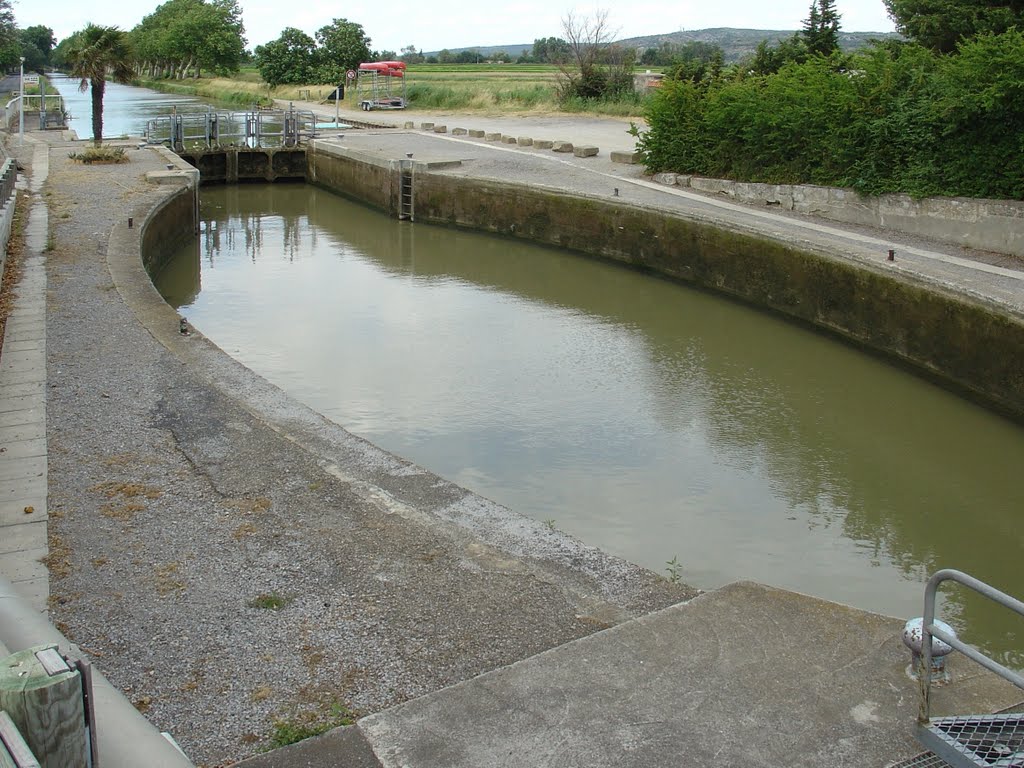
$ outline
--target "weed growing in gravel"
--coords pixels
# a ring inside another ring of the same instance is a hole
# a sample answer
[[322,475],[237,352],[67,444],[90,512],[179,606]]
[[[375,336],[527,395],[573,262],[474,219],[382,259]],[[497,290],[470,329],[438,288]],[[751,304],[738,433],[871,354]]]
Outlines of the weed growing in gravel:
[[330,707],[328,711],[322,714],[314,713],[302,713],[288,719],[278,719],[273,722],[273,730],[269,740],[268,749],[276,749],[326,732],[335,728],[352,724],[355,718],[352,712],[342,704],[335,702]]
[[259,595],[247,604],[249,607],[268,610],[279,610],[289,603],[291,599],[274,592]]
[[672,584],[679,584],[681,579],[681,569],[682,565],[678,560],[675,554],[671,560],[666,561],[666,571],[668,575],[667,578]]
[[128,158],[123,147],[98,146],[100,147],[91,147],[81,152],[69,153],[68,157],[73,160],[86,164],[115,164],[128,162]]

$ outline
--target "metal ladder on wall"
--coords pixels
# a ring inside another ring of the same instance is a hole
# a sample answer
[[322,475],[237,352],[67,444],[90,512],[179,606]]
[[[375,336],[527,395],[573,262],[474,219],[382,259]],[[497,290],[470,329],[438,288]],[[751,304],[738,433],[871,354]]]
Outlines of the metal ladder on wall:
[[399,202],[398,219],[403,220],[414,221],[413,163],[412,159],[404,159],[400,161],[399,178]]
[[960,571],[945,568],[935,573],[926,586],[922,632],[921,695],[917,737],[923,746],[954,768],[1024,768],[1024,714],[962,715],[930,719],[930,696],[931,674],[924,672],[932,668],[932,637],[939,639],[1019,688],[1024,689],[1024,678],[938,627],[935,622],[935,604],[938,585],[945,581],[954,581],[971,589],[1024,617],[1024,603]]

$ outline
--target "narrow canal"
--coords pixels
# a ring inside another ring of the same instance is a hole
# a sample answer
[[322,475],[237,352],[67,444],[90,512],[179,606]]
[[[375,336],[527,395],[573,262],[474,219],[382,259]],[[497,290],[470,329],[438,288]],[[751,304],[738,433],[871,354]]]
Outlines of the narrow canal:
[[[207,104],[189,96],[161,93],[148,89],[107,81],[104,98],[104,139],[126,136],[144,136],[148,120],[176,111],[180,113],[205,112],[211,107]],[[49,75],[51,86],[60,93],[70,116],[68,126],[81,139],[91,139],[93,134],[90,91],[79,91],[79,80],[59,73]]]
[[[758,311],[662,280],[560,251],[447,229],[402,223],[308,185],[251,185],[203,188],[201,236],[158,279],[159,290],[194,324],[231,355],[348,430],[487,497],[658,572],[708,589],[738,579],[752,579],[900,617],[920,616],[924,581],[937,567],[958,567],[1021,597],[1024,491],[1016,470],[1024,464],[1024,430],[876,358]],[[980,601],[950,593],[942,616],[1015,667],[1024,665],[1016,619]]]

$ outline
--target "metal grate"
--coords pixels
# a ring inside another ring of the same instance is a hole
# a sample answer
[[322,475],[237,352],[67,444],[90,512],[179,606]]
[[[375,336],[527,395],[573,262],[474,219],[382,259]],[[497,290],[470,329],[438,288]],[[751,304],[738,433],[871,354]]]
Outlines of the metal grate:
[[941,757],[952,766],[978,767],[997,766],[1004,768],[1024,768],[1024,718],[1019,715],[972,715],[932,719],[927,725],[919,728],[918,737],[922,744]]
[[897,763],[890,764],[887,768],[949,768],[947,763],[932,752],[924,752]]

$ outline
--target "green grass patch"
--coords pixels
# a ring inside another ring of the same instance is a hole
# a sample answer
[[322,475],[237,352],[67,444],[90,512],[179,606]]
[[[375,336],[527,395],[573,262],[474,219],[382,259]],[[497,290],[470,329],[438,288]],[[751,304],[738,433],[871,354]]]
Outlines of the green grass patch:
[[292,599],[275,592],[260,594],[248,603],[248,607],[266,610],[279,610],[289,603]]
[[571,97],[560,102],[560,108],[562,112],[620,116],[625,117],[639,117],[645,113],[646,98],[634,92],[620,97],[612,99],[583,99],[576,97]]
[[342,704],[334,702],[325,713],[301,713],[293,717],[274,720],[271,734],[269,740],[268,749],[277,749],[324,733],[335,728],[352,724],[355,720],[355,714]]
[[261,83],[217,78],[208,79],[202,78],[189,81],[167,80],[142,80],[138,84],[164,93],[190,96],[216,102],[222,105],[248,108],[255,104],[266,107],[273,106],[273,101],[267,93],[266,86]]
[[472,91],[446,86],[414,85],[408,88],[407,94],[410,105],[422,108],[449,109],[467,108],[473,100]]
[[553,103],[555,96],[555,90],[553,86],[536,84],[529,87],[502,89],[495,92],[493,96],[496,104],[512,106],[517,108],[532,109],[544,104]]

